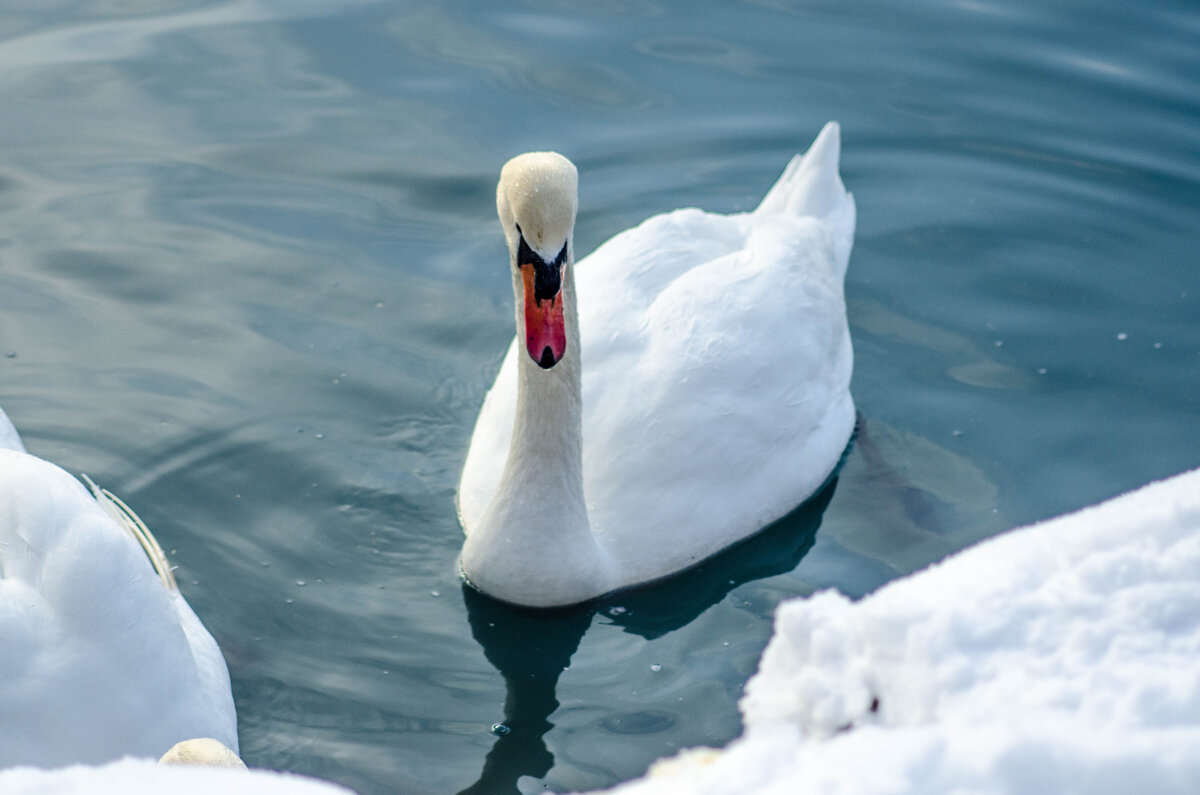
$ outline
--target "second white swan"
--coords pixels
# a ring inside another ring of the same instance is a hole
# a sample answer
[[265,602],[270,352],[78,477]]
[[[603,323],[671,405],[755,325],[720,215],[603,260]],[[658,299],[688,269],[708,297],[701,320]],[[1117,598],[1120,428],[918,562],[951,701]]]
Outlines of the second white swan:
[[238,744],[235,709],[227,666],[216,643],[180,593],[164,553],[146,527],[119,499],[89,483],[92,493],[66,471],[27,452],[5,413],[0,409],[0,768],[22,765],[46,767],[103,762],[129,755],[158,758],[175,743],[194,738],[214,738],[236,752]]

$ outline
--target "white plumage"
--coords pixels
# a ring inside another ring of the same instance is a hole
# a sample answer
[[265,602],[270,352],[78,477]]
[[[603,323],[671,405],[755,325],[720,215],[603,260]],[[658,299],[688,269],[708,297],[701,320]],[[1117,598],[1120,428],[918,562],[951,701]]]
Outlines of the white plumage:
[[[563,362],[545,371],[514,340],[477,420],[459,487],[459,512],[467,537],[461,565],[470,582],[497,598],[531,606],[567,604],[676,573],[753,533],[805,500],[831,475],[852,433],[855,413],[849,387],[853,360],[842,288],[855,226],[855,207],[838,174],[839,128],[830,122],[804,157],[797,156],[755,211],[727,216],[689,209],[658,215],[612,238],[576,266],[569,257],[563,276],[568,331],[577,299],[579,341],[569,340]],[[539,232],[549,202],[571,203],[567,242],[574,220],[574,168],[560,178],[546,173],[551,166],[517,159],[507,166],[498,191],[502,220],[516,264],[517,239],[512,225],[549,262],[563,238]],[[528,390],[524,411],[530,424],[545,416],[570,420],[571,411],[559,413],[551,401],[571,393],[571,368],[580,369],[581,422],[584,521],[580,532],[580,510],[559,507],[560,480],[572,478],[572,454],[556,452],[553,440],[524,438],[511,450],[515,417],[521,416],[517,375]],[[514,273],[519,340],[524,335],[519,273]],[[506,511],[492,503],[502,500],[527,503]]]
[[0,768],[18,765],[50,767],[76,763],[97,763],[127,755],[157,758],[178,741],[209,736],[237,750],[236,720],[227,666],[217,645],[181,595],[157,544],[132,513],[105,491],[90,494],[79,481],[55,465],[27,453],[9,419],[0,411],[0,606]]

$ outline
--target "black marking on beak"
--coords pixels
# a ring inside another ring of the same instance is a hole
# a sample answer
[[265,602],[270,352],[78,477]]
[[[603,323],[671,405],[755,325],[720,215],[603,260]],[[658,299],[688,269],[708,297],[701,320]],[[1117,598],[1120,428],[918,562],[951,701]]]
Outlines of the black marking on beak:
[[543,351],[540,360],[536,363],[543,369],[549,369],[555,365],[556,363],[550,346],[546,346]]
[[563,247],[552,263],[548,263],[528,245],[518,224],[517,229],[520,236],[517,257],[518,267],[533,266],[535,275],[534,286],[534,297],[539,303],[544,300],[552,300],[561,290],[562,270],[567,257],[568,244],[564,243]]

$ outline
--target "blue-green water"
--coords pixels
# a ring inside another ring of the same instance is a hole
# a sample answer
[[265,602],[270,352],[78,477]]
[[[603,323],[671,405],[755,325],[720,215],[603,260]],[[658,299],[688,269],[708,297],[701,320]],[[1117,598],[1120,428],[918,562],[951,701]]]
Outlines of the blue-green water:
[[[230,664],[246,761],[333,779],[366,793],[506,792],[598,787],[641,774],[651,760],[686,746],[725,743],[741,731],[735,703],[769,635],[772,611],[782,599],[829,586],[856,596],[1005,528],[1070,510],[1200,463],[1200,82],[1200,11],[1193,2],[636,2],[397,3],[320,0],[8,2],[0,19],[0,378],[0,398],[35,453],[92,476],[137,508],[173,556],[184,592],[220,643]],[[843,123],[843,177],[859,203],[859,229],[847,283],[862,431],[837,480],[820,498],[757,539],[684,578],[583,611],[525,616],[463,591],[454,569],[460,539],[453,492],[475,414],[512,332],[511,290],[492,198],[498,166],[517,151],[553,147],[581,167],[580,253],[652,213],[691,204],[722,211],[749,208],[828,118]]]

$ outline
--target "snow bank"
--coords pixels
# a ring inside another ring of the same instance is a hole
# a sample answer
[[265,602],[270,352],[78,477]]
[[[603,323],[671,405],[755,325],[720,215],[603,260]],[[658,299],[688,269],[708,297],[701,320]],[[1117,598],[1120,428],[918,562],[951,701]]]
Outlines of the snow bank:
[[333,784],[290,774],[240,768],[218,768],[175,765],[160,765],[150,760],[126,758],[101,766],[75,766],[53,770],[26,767],[0,770],[0,794],[9,795],[93,795],[97,793],[119,793],[123,795],[209,795],[216,793],[222,795],[349,795],[350,791]]
[[747,733],[723,751],[691,751],[655,766],[647,777],[613,790],[622,794],[807,793],[1195,793],[1200,785],[1200,470],[1192,471],[1085,510],[993,538],[854,603],[831,591],[780,606],[775,633],[741,703]]
[[[724,750],[696,749],[656,764],[646,777],[610,791],[622,795],[803,795],[998,793],[1124,795],[1131,792],[1196,793],[1200,784],[1200,470],[1192,471],[1086,510],[993,538],[855,603],[831,591],[781,605],[775,633],[741,703],[747,733]],[[18,795],[111,792],[192,794],[332,795],[349,792],[330,783],[265,771],[160,766],[146,760],[124,759],[102,767],[0,770],[0,793]]]

